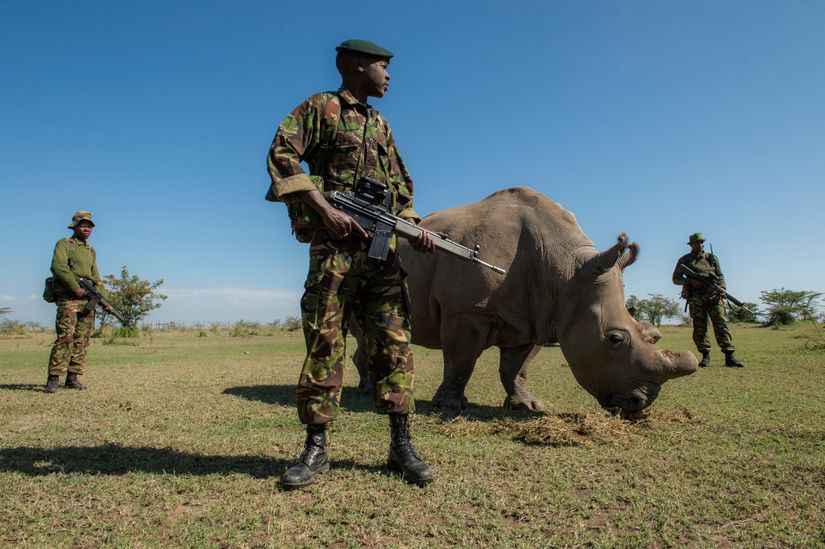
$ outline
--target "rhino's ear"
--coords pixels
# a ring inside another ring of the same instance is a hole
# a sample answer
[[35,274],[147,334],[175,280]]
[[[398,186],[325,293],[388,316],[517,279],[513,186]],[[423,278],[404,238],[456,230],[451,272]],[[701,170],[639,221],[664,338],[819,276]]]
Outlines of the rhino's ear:
[[639,248],[637,244],[635,242],[628,244],[628,252],[621,255],[618,259],[616,263],[622,271],[628,266],[634,263],[638,256]]
[[635,259],[635,254],[631,253],[623,255],[624,250],[628,248],[627,237],[624,232],[618,236],[616,244],[607,250],[597,253],[588,259],[583,266],[586,271],[594,276],[598,276],[606,272],[619,262],[620,258],[633,255],[634,257],[621,263],[621,268],[623,268]]

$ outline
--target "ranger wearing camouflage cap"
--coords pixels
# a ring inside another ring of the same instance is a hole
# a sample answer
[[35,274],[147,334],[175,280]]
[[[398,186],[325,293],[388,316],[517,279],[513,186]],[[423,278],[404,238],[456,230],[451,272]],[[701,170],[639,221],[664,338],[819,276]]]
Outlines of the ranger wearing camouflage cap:
[[94,310],[86,310],[86,293],[79,285],[78,278],[86,278],[98,284],[101,277],[96,261],[96,252],[87,241],[95,225],[90,211],[82,210],[74,214],[68,228],[73,230],[73,235],[58,241],[54,249],[51,265],[52,274],[49,301],[55,301],[57,305],[56,328],[56,339],[50,354],[47,383],[44,389],[46,393],[55,393],[59,386],[59,376],[66,372],[65,389],[84,389],[85,385],[78,379],[85,371],[89,341],[94,325],[95,315]]
[[[286,202],[296,237],[303,242],[310,242],[310,266],[301,303],[303,327],[307,350],[297,389],[298,414],[307,431],[303,454],[281,477],[281,484],[288,489],[310,485],[315,474],[329,470],[326,448],[326,424],[335,419],[340,407],[348,319],[354,316],[363,328],[373,383],[372,392],[378,411],[389,414],[391,430],[388,466],[412,483],[425,484],[434,479],[431,469],[418,456],[410,440],[409,416],[416,409],[413,394],[414,365],[410,342],[409,306],[406,301],[407,293],[393,237],[386,262],[368,258],[370,236],[352,217],[330,206],[324,196],[331,191],[351,191],[363,175],[383,182],[391,191],[393,213],[416,224],[420,219],[413,207],[413,183],[386,119],[367,102],[368,97],[383,97],[389,86],[390,77],[387,69],[393,53],[369,41],[350,39],[337,46],[336,65],[343,79],[339,90],[315,94],[295,108],[279,126],[266,160],[271,180],[267,200]],[[432,252],[434,243],[425,231],[412,245],[417,251]],[[310,168],[306,174],[302,162]]]
[[682,287],[682,297],[686,299],[693,325],[693,340],[702,356],[699,366],[706,367],[710,365],[710,343],[707,335],[708,317],[710,317],[716,341],[726,357],[725,365],[729,367],[741,367],[745,366],[733,356],[735,350],[729,330],[726,324],[724,302],[721,295],[708,291],[699,281],[686,277],[681,267],[683,264],[698,274],[714,274],[719,287],[726,288],[725,279],[718,259],[715,255],[705,252],[703,247],[705,240],[701,232],[695,232],[689,236],[687,244],[691,247],[691,252],[678,259],[672,278],[673,283]]

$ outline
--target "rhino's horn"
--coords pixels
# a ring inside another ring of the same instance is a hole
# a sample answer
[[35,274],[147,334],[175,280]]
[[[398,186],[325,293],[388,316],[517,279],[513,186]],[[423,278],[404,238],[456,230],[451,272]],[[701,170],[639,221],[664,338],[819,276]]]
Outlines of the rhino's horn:
[[[617,237],[617,243],[612,247],[607,250],[597,253],[587,260],[585,267],[593,275],[597,276],[607,271],[617,264],[624,251],[628,246],[627,235],[624,232]],[[626,256],[634,255],[634,257],[621,265],[622,268],[634,260],[635,256],[632,251]]]

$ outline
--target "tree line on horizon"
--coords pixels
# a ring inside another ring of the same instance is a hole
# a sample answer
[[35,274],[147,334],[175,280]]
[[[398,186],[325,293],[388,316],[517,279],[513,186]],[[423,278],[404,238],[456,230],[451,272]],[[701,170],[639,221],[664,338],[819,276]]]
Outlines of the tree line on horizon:
[[[727,306],[727,317],[730,322],[762,324],[768,326],[786,326],[798,321],[815,321],[825,322],[820,299],[824,293],[806,290],[790,290],[783,288],[763,291],[759,297],[765,309],[760,309],[758,304],[744,301],[744,307]],[[683,324],[690,323],[690,317],[676,298],[670,298],[660,294],[648,294],[648,299],[641,299],[634,295],[629,296],[626,302],[627,308],[637,320],[644,320],[659,327],[664,319],[677,319]]]
[[[758,323],[768,326],[785,326],[797,321],[815,321],[825,322],[821,300],[823,293],[809,290],[791,290],[783,288],[761,292],[760,299],[765,309],[760,309],[758,304],[746,301],[743,308],[729,305],[727,311],[728,321],[742,323]],[[118,277],[112,274],[104,276],[103,283],[108,292],[109,300],[134,327],[154,310],[159,309],[167,296],[159,292],[163,279],[152,281],[143,280],[138,276],[129,272],[128,267],[124,265]],[[627,308],[636,319],[647,321],[659,327],[664,319],[676,319],[682,324],[689,324],[690,318],[678,300],[661,294],[648,294],[648,298],[641,299],[631,294],[626,301]],[[20,332],[28,329],[41,327],[36,323],[3,319],[0,323],[0,333]],[[299,317],[290,316],[285,319],[276,319],[271,324],[271,328],[292,331],[300,328]],[[243,333],[249,332],[262,324],[240,320],[232,325],[233,329]],[[113,317],[105,312],[100,312],[98,333],[111,326]],[[137,328],[118,327],[115,331],[119,336],[138,336]],[[14,311],[8,307],[0,307],[0,317]]]

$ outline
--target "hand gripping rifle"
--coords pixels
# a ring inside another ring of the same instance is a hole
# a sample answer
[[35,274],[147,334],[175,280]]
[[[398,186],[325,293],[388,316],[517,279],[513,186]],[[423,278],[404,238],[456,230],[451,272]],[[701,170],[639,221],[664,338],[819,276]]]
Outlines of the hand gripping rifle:
[[88,301],[84,308],[85,311],[90,312],[98,306],[107,307],[111,308],[113,316],[114,316],[125,326],[129,327],[130,325],[126,319],[95,287],[91,280],[83,278],[78,278],[78,282],[81,288],[87,293]]
[[355,192],[332,191],[327,199],[331,205],[352,217],[366,230],[373,235],[368,254],[371,259],[385,260],[388,253],[392,234],[394,233],[409,240],[417,239],[424,231],[430,235],[436,248],[465,260],[485,266],[501,274],[505,274],[506,270],[481,260],[478,255],[480,247],[477,245],[471,249],[438,234],[423,228],[390,213],[390,206],[392,198],[386,185],[369,177],[362,177]]
[[746,308],[743,303],[728,292],[718,284],[718,278],[715,273],[699,274],[686,265],[680,264],[680,270],[684,275],[690,279],[698,281],[706,290],[707,295],[715,293],[720,295],[738,307],[752,314],[754,313]]

